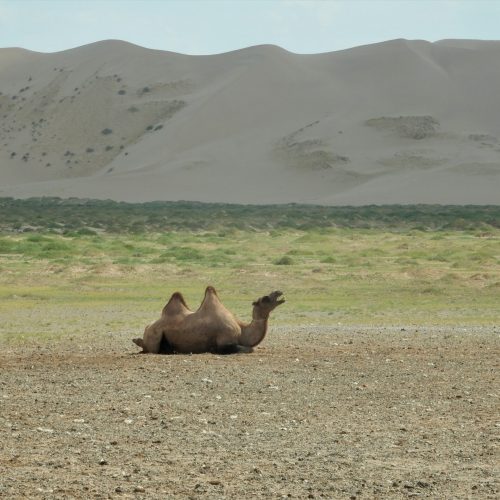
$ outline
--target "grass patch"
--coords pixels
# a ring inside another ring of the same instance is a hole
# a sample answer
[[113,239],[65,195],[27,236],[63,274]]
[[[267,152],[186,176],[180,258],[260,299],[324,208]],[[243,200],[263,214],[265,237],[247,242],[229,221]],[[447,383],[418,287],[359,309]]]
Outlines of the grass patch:
[[[465,229],[439,229],[420,231],[405,222],[384,229],[360,227],[312,227],[303,229],[282,226],[259,228],[258,221],[249,228],[247,215],[242,208],[241,218],[233,215],[213,229],[185,228],[136,233],[132,231],[109,231],[107,211],[89,218],[85,210],[80,216],[82,225],[65,234],[65,227],[57,233],[50,229],[26,232],[14,231],[13,227],[0,233],[0,334],[4,337],[47,335],[60,336],[82,334],[89,330],[133,335],[141,331],[147,323],[156,318],[171,293],[180,289],[193,309],[197,307],[208,284],[215,285],[224,303],[244,319],[250,318],[252,300],[277,288],[286,292],[287,304],[273,313],[272,324],[355,324],[386,325],[431,324],[494,325],[498,323],[498,294],[500,279],[499,230],[491,224],[487,232]],[[116,215],[115,228],[127,226],[130,207],[125,206],[123,212]],[[179,211],[176,226],[191,208],[173,204],[170,209]],[[42,221],[56,208],[51,201],[46,212],[39,206]],[[24,225],[22,212],[10,215]],[[275,222],[280,220],[286,210],[273,215]],[[66,214],[67,205],[63,204],[61,214]],[[154,217],[162,219],[161,209]],[[62,215],[53,215],[53,222]]]
[[294,264],[294,261],[291,257],[287,256],[283,256],[275,261],[274,263],[277,265],[290,265]]

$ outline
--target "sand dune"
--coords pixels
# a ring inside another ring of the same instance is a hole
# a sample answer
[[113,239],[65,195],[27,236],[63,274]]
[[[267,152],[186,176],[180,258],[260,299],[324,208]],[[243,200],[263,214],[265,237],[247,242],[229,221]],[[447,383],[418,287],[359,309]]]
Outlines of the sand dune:
[[0,196],[72,196],[136,201],[157,200],[190,200],[244,203],[278,203],[291,202],[333,204],[410,203],[499,204],[500,196],[500,43],[471,40],[446,40],[435,42],[397,40],[318,55],[297,55],[275,46],[258,46],[213,56],[190,56],[146,49],[124,42],[109,40],[49,55],[16,48],[0,49]]

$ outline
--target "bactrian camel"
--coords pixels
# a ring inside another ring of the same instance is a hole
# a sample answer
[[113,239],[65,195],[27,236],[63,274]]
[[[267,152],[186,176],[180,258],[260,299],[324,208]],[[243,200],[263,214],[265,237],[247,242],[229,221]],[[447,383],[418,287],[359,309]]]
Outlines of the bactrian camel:
[[145,328],[143,338],[132,339],[134,343],[143,348],[143,353],[159,353],[163,354],[184,353],[199,353],[210,352],[224,354],[243,352],[248,353],[263,340],[266,335],[269,315],[273,309],[285,302],[280,291],[275,291],[253,302],[252,320],[249,324],[245,324],[237,319],[221,302],[214,288],[210,286],[206,288],[204,299],[197,311],[191,311],[187,305],[181,293],[175,292],[162,310],[161,318]]

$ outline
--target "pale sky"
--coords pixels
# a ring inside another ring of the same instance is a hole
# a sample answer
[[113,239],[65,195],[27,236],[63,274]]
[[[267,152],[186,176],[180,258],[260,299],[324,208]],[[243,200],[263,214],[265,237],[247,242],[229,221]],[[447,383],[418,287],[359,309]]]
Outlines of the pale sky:
[[0,0],[0,47],[20,47],[43,52],[59,51],[106,39],[120,39],[146,47],[189,54],[209,54],[225,52],[259,44],[274,44],[296,53],[315,53],[332,51],[397,38],[436,40],[449,38],[500,39],[500,0],[60,0]]

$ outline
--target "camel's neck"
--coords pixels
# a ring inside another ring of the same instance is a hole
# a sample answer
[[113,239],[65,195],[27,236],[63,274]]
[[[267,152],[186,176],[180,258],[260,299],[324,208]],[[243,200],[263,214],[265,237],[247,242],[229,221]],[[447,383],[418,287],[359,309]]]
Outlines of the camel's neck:
[[239,342],[242,345],[250,347],[253,347],[261,343],[267,333],[268,317],[262,317],[254,312],[252,321],[250,324],[241,326],[241,336]]

